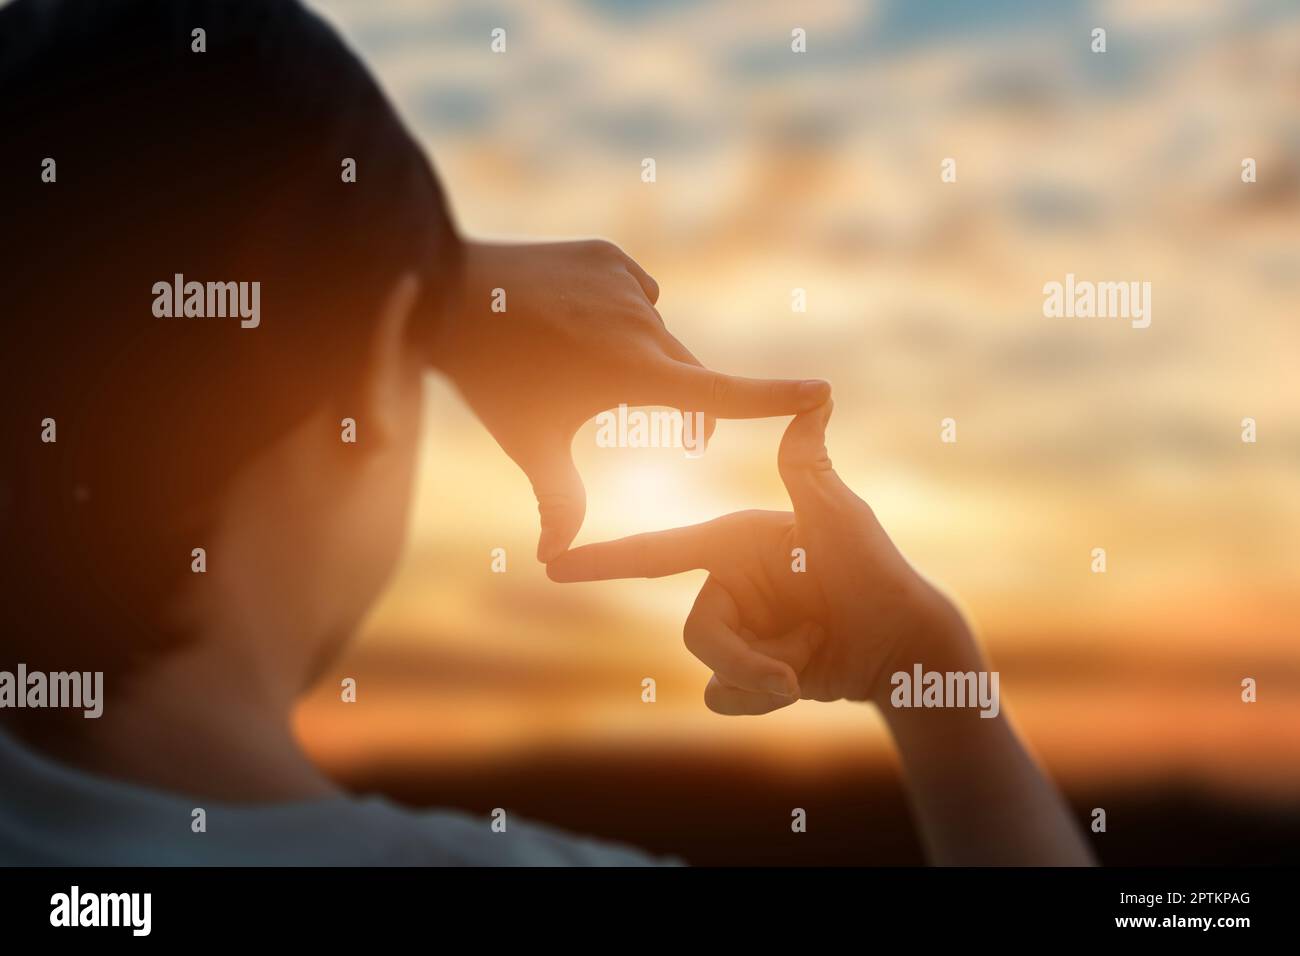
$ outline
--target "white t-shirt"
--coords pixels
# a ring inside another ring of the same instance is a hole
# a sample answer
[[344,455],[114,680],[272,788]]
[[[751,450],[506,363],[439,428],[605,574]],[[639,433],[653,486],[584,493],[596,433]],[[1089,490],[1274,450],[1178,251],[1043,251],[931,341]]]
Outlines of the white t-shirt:
[[[454,811],[411,811],[378,796],[358,797],[343,795],[287,804],[239,805],[183,796],[88,774],[45,757],[0,732],[0,865],[116,866],[121,865],[291,866],[376,865],[465,865],[616,866],[672,864],[678,861],[654,858],[639,851],[507,817],[505,832],[493,832],[489,819]],[[206,832],[192,832],[193,810],[200,807],[206,811]]]

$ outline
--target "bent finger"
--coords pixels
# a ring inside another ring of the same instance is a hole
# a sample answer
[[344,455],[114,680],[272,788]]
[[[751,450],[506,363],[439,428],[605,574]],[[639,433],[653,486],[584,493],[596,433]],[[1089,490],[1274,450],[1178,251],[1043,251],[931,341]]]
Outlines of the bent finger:
[[749,644],[756,650],[771,658],[785,662],[797,673],[803,671],[820,645],[825,636],[823,629],[816,623],[806,622],[777,637],[756,639]]
[[762,715],[793,704],[794,700],[770,694],[755,693],[732,686],[722,681],[715,674],[710,679],[705,689],[704,697],[706,705],[710,710],[721,715],[731,716]]
[[740,617],[739,610],[731,596],[711,575],[701,589],[684,626],[684,639],[688,650],[722,679],[733,686],[753,692],[783,697],[792,700],[799,697],[798,680],[792,668],[787,664],[756,651],[739,633]]

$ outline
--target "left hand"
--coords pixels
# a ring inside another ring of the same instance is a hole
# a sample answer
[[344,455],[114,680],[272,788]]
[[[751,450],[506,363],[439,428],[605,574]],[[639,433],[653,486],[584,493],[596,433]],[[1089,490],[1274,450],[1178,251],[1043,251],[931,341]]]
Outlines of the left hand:
[[[790,381],[737,378],[706,369],[666,328],[655,306],[658,283],[613,243],[594,240],[535,244],[467,243],[467,260],[458,304],[438,331],[434,358],[502,447],[529,477],[538,501],[542,527],[537,558],[545,563],[568,549],[585,516],[585,492],[569,447],[579,426],[599,412],[623,404],[634,406],[661,405],[706,414],[706,436],[712,432],[714,417],[751,418],[793,414],[822,405],[831,389],[825,381]],[[491,311],[495,288],[505,290],[505,312]]]

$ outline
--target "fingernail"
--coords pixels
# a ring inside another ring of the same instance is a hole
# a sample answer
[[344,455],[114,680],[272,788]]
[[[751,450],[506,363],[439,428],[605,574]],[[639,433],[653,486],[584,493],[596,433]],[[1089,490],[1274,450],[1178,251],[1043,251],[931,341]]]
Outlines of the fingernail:
[[830,395],[830,384],[821,380],[807,380],[800,383],[798,393],[801,398],[811,402],[821,403]]
[[792,693],[789,683],[785,677],[778,675],[774,675],[767,678],[762,682],[762,686],[765,691],[791,700],[797,696],[797,692]]

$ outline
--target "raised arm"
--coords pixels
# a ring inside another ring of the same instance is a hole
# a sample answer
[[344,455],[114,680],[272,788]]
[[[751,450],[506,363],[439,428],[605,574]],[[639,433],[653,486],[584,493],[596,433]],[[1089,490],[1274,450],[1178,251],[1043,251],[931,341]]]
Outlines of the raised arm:
[[547,566],[552,580],[567,581],[663,575],[701,567],[711,572],[684,627],[687,648],[715,671],[704,693],[707,706],[721,714],[762,714],[803,699],[867,701],[879,706],[901,755],[908,788],[930,861],[941,865],[1089,865],[1094,861],[1064,801],[1022,745],[1002,707],[997,683],[964,620],[951,602],[910,567],[868,508],[835,474],[825,450],[824,433],[831,409],[829,404],[796,417],[787,430],[779,456],[780,471],[794,504],[794,512],[741,512],[702,525],[573,549]]

